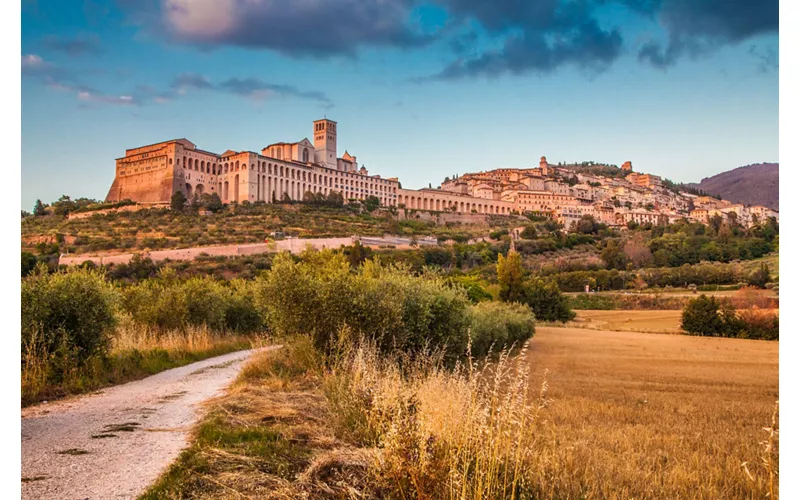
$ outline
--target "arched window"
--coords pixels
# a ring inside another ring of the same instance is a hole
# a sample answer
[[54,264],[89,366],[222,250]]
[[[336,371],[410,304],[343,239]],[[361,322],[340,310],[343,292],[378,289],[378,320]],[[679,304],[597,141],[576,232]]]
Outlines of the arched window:
[[303,162],[307,163],[309,160],[309,154],[308,149],[304,148],[302,158],[303,158]]
[[205,171],[205,162],[203,161],[201,161],[200,166],[200,171],[204,173]]
[[253,163],[252,165],[251,163],[250,168],[251,171],[255,169],[255,165]]
[[173,163],[173,161],[171,157],[169,160],[169,165],[172,165]]

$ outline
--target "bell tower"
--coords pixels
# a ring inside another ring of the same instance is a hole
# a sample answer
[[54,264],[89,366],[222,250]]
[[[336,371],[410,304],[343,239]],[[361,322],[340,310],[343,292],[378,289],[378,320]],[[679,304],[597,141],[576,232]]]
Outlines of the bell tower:
[[314,158],[315,162],[332,169],[337,169],[337,122],[326,119],[317,120],[313,122],[314,128],[314,141],[315,151]]

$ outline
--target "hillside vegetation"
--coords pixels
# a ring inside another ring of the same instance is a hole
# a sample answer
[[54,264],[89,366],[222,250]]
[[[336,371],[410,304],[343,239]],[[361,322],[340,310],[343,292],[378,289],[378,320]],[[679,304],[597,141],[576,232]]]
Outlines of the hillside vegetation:
[[762,163],[744,166],[703,179],[698,183],[688,184],[690,186],[721,197],[734,203],[739,203],[755,205],[763,205],[779,211],[779,165],[775,163]]

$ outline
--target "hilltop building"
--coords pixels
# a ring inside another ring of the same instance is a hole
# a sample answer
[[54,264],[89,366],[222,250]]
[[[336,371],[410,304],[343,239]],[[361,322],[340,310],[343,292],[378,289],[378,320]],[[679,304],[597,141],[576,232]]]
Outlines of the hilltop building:
[[292,200],[302,200],[306,192],[328,194],[332,191],[341,192],[345,199],[364,199],[370,196],[377,196],[383,206],[396,206],[399,186],[398,179],[369,175],[365,167],[359,168],[355,157],[346,152],[342,158],[337,157],[337,123],[331,120],[324,119],[313,122],[314,144],[306,138],[294,143],[278,142],[264,147],[260,152],[227,150],[222,155],[203,150],[187,139],[176,139],[127,150],[125,156],[116,160],[116,176],[105,200],[112,201],[127,199],[142,203],[168,203],[175,192],[182,191],[188,198],[205,193],[217,193],[223,202],[263,201],[268,203],[281,200],[286,196]]
[[748,225],[779,214],[765,207],[747,207],[711,197],[674,192],[666,188],[661,178],[653,174],[633,172],[631,161],[624,162],[621,169],[626,175],[624,179],[580,172],[550,165],[543,155],[536,167],[517,169],[505,168],[466,174],[445,180],[438,189],[401,189],[398,179],[372,175],[347,151],[339,158],[337,151],[337,122],[326,119],[313,121],[313,143],[307,138],[294,142],[278,142],[270,144],[257,152],[228,150],[221,154],[203,150],[187,139],[177,139],[127,150],[125,156],[116,160],[115,178],[106,198],[107,202],[128,199],[141,203],[167,204],[175,192],[181,192],[189,198],[207,193],[217,193],[223,203],[301,201],[307,192],[325,195],[338,191],[346,199],[363,200],[371,196],[377,197],[381,205],[423,211],[489,214],[535,213],[553,218],[568,227],[587,215],[609,225],[623,226],[631,222],[665,224],[684,218],[704,223],[716,215]]

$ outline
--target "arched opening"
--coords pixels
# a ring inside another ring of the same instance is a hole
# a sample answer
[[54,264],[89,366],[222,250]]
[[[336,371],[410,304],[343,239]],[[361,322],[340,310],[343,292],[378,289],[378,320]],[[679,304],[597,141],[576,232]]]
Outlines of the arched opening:
[[261,201],[261,178],[260,174],[257,174],[257,198],[255,198],[259,201]]
[[239,199],[239,175],[237,174],[234,179],[234,200],[238,201]]
[[192,187],[188,182],[187,184],[186,182],[185,187],[187,198],[191,198],[192,196]]
[[223,191],[223,200],[227,202],[228,200],[229,202],[229,183],[227,180],[224,182]]
[[196,186],[195,193],[199,198],[204,192],[204,186],[203,184],[199,184]]
[[200,163],[200,171],[204,173],[205,173],[205,163],[206,162],[202,161]]
[[302,161],[305,163],[308,163],[309,159],[309,154],[308,149],[304,148],[303,151],[302,157]]

